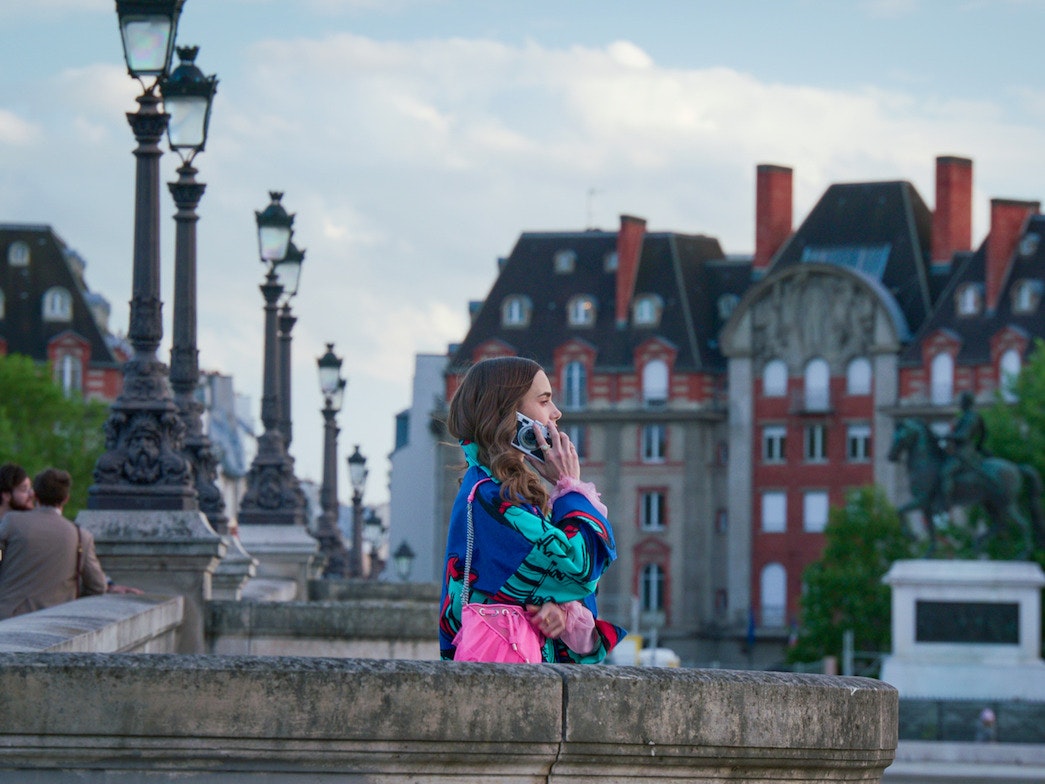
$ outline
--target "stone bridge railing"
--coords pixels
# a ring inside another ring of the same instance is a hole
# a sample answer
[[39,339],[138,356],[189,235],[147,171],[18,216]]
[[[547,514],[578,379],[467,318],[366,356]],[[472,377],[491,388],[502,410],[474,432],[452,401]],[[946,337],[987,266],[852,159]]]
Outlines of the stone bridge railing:
[[888,685],[868,679],[773,673],[599,666],[503,665],[328,658],[91,654],[0,654],[0,780],[64,784],[124,781],[289,784],[329,782],[527,782],[878,782],[893,757],[897,739],[897,693]]

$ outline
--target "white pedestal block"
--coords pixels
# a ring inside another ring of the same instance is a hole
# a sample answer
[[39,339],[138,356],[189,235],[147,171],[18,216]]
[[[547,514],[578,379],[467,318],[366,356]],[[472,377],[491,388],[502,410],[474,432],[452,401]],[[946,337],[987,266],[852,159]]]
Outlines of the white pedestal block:
[[1045,664],[1040,657],[1041,635],[1041,589],[1045,582],[1045,574],[1035,562],[928,560],[897,561],[883,580],[892,588],[892,626],[893,654],[883,662],[881,678],[898,689],[901,697],[939,699],[1000,700],[1045,700]]

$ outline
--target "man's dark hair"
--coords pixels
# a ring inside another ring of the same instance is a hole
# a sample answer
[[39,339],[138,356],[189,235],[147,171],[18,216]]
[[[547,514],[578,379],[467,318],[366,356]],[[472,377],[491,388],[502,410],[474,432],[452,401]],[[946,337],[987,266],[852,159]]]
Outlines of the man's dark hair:
[[28,475],[23,467],[14,463],[6,463],[0,466],[0,493],[5,493],[12,494],[15,487],[23,483]]
[[33,490],[40,504],[47,506],[56,507],[62,505],[69,499],[72,481],[71,476],[68,472],[60,469],[49,468],[42,471],[35,476],[33,482]]

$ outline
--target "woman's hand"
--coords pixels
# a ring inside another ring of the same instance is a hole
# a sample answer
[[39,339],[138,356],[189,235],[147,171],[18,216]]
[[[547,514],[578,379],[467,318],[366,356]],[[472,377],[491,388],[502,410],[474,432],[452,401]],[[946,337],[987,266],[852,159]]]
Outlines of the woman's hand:
[[557,639],[566,631],[567,612],[557,604],[551,602],[539,606],[533,605],[526,605],[526,609],[530,616],[530,622],[533,627],[547,638]]
[[544,464],[537,461],[531,461],[537,470],[542,476],[553,484],[563,477],[571,477],[575,479],[580,479],[580,463],[576,447],[570,440],[566,434],[558,429],[555,422],[548,422],[549,436],[546,440],[539,429],[535,429],[538,443],[544,455]]

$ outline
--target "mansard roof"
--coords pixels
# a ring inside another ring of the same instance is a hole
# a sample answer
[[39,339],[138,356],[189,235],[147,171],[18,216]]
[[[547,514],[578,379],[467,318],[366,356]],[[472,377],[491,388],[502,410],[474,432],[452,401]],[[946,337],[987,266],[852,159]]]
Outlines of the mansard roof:
[[[91,366],[119,365],[108,343],[108,333],[99,323],[91,305],[100,306],[87,287],[83,275],[85,263],[48,225],[30,224],[0,224],[0,291],[3,297],[3,310],[0,316],[0,338],[6,341],[8,353],[26,355],[40,362],[47,361],[49,342],[62,332],[71,331],[87,342],[91,351]],[[70,319],[46,320],[43,314],[43,296],[51,288],[62,288],[72,297]],[[25,264],[12,264],[12,246],[16,246],[15,259],[21,258],[16,243],[23,243],[29,252]]]
[[810,262],[832,264],[853,268],[879,283],[894,299],[912,331],[916,331],[932,311],[935,298],[946,284],[938,271],[934,277],[929,265],[931,240],[932,214],[913,186],[907,181],[835,184],[829,187],[805,220],[777,254],[771,272],[793,265]]
[[[526,232],[521,235],[481,307],[476,312],[467,336],[451,355],[450,369],[462,369],[471,364],[479,347],[493,340],[507,345],[519,355],[531,357],[549,369],[554,366],[554,350],[573,338],[594,346],[596,369],[609,372],[632,368],[636,347],[656,337],[678,348],[675,370],[721,372],[726,366],[715,341],[721,325],[714,302],[723,294],[741,295],[750,278],[750,262],[726,262],[718,240],[707,236],[651,232],[644,235],[631,303],[645,294],[656,297],[662,307],[658,324],[646,326],[634,324],[630,311],[627,325],[618,327],[615,312],[617,273],[606,261],[617,251],[617,232],[593,230],[578,232]],[[578,295],[589,295],[597,306],[594,325],[582,327],[568,324],[567,304]],[[512,296],[528,298],[530,317],[527,327],[510,327],[502,323],[502,304]],[[572,272],[556,271],[556,256],[563,251],[575,254]]]
[[[922,363],[921,343],[935,333],[946,329],[959,342],[959,349],[955,359],[958,364],[981,365],[991,363],[991,339],[1007,327],[1022,332],[1030,339],[1045,337],[1045,215],[1032,215],[1009,262],[1008,273],[1003,282],[996,309],[989,311],[984,302],[988,243],[986,239],[975,253],[956,254],[953,273],[940,297],[936,310],[922,326],[914,342],[901,353],[900,362],[905,365],[916,366]],[[1016,286],[1030,284],[1037,293],[1035,308],[1021,312],[1014,308],[1014,290]],[[977,312],[961,315],[958,310],[958,294],[967,286],[976,287],[980,302]]]

